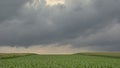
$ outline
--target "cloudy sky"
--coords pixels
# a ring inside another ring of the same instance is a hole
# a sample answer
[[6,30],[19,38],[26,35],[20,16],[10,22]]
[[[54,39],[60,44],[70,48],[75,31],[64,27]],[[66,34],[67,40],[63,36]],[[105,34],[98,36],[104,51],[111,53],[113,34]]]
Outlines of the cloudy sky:
[[77,52],[96,51],[120,51],[120,0],[0,0],[0,51],[1,53],[14,52],[20,52],[18,53],[25,52],[30,52],[43,54],[47,53],[51,54],[52,53],[60,54],[58,53],[73,53]]

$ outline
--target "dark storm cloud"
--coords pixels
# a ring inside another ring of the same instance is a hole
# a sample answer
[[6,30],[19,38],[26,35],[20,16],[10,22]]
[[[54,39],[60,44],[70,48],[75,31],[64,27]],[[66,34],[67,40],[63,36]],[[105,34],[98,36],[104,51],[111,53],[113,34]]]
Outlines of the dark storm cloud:
[[[84,2],[81,0],[66,0],[66,1],[65,5],[57,5],[52,7],[48,6],[45,6],[45,1],[41,2],[41,3],[37,9],[32,6],[26,7],[24,7],[25,3],[27,3],[28,0],[12,0],[8,1],[4,0],[5,1],[0,1],[0,27],[0,45],[2,46],[6,45],[21,46],[32,46],[30,45],[52,44],[56,43],[61,44],[72,44],[74,48],[75,47],[93,47],[93,46],[97,49],[103,50],[103,46],[105,50],[115,50],[119,51],[120,46],[120,31],[119,33],[120,27],[119,21],[120,17],[120,10],[119,5],[120,7],[120,1],[118,0],[91,0],[90,3],[85,2],[88,1],[86,0]],[[114,49],[111,48],[114,47]],[[109,45],[109,49],[108,47]]]
[[25,0],[1,0],[0,3],[0,22],[6,20],[10,19],[11,18],[16,15],[19,8],[21,8],[21,5],[24,4]]

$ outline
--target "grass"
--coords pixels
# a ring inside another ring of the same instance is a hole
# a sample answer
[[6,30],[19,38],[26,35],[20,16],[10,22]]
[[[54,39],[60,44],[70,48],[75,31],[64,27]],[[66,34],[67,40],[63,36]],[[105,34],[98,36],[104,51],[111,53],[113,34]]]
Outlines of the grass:
[[114,58],[120,58],[120,52],[85,52],[83,53],[76,53],[76,55],[82,55],[95,56],[105,57]]
[[[97,56],[83,55],[79,54],[69,55],[38,55],[32,54],[28,56],[23,55],[25,56],[14,58],[0,59],[0,68],[120,68],[120,58],[112,58]],[[113,55],[112,52],[111,54]]]
[[34,55],[33,53],[0,53],[0,59],[5,59],[12,58],[21,57],[25,56]]

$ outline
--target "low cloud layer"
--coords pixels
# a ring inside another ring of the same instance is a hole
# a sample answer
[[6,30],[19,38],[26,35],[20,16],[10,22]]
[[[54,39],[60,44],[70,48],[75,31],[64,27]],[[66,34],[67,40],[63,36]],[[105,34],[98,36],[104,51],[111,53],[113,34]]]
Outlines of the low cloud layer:
[[[61,0],[61,3],[55,3],[55,4],[51,6],[47,4],[47,0],[13,0],[7,1],[9,0],[0,1],[0,47],[4,47],[5,46],[9,47],[13,46],[18,47],[33,47],[37,45],[39,45],[45,47],[49,46],[53,44],[59,44],[58,47],[63,46],[61,45],[66,45],[70,44],[74,50],[75,47],[76,48],[82,48],[89,47],[89,50],[98,51],[120,51],[120,7],[119,9],[120,4],[120,0]],[[52,1],[56,2],[58,1],[54,0]]]
[[86,51],[87,53],[88,49],[87,47],[85,48],[72,48],[72,45],[64,45],[58,46],[58,44],[51,44],[53,45],[44,46],[40,45],[32,46],[27,48],[21,47],[16,47],[4,46],[0,47],[0,53],[31,53],[44,54],[73,54],[79,52],[85,52]]

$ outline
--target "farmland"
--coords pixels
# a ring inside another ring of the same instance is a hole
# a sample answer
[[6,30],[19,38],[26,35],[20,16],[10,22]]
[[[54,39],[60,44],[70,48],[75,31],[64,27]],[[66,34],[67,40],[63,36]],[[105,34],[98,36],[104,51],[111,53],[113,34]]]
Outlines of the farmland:
[[35,54],[29,53],[11,53],[13,54],[9,53],[0,53],[0,59],[4,59],[13,58],[26,56],[32,55],[36,55]]
[[108,57],[115,58],[120,58],[120,52],[87,52],[85,53],[76,53],[76,55],[82,55],[95,56]]
[[[116,57],[111,57],[97,56],[90,56],[90,52],[89,55],[78,54],[68,55],[45,55],[29,54],[14,54],[18,56],[14,58],[15,57],[10,58],[0,58],[0,68],[120,68],[120,58],[118,57],[120,54],[120,53],[115,54],[117,55],[117,59]],[[112,55],[116,56],[112,53],[111,54],[111,55],[110,54],[109,52],[108,56],[110,56]],[[103,56],[104,54],[105,53],[101,53],[101,54],[98,54],[100,55],[102,54]],[[4,55],[2,53],[2,56],[1,57]],[[10,56],[13,54],[9,55],[11,54],[8,55]],[[93,55],[93,53],[91,54]]]

